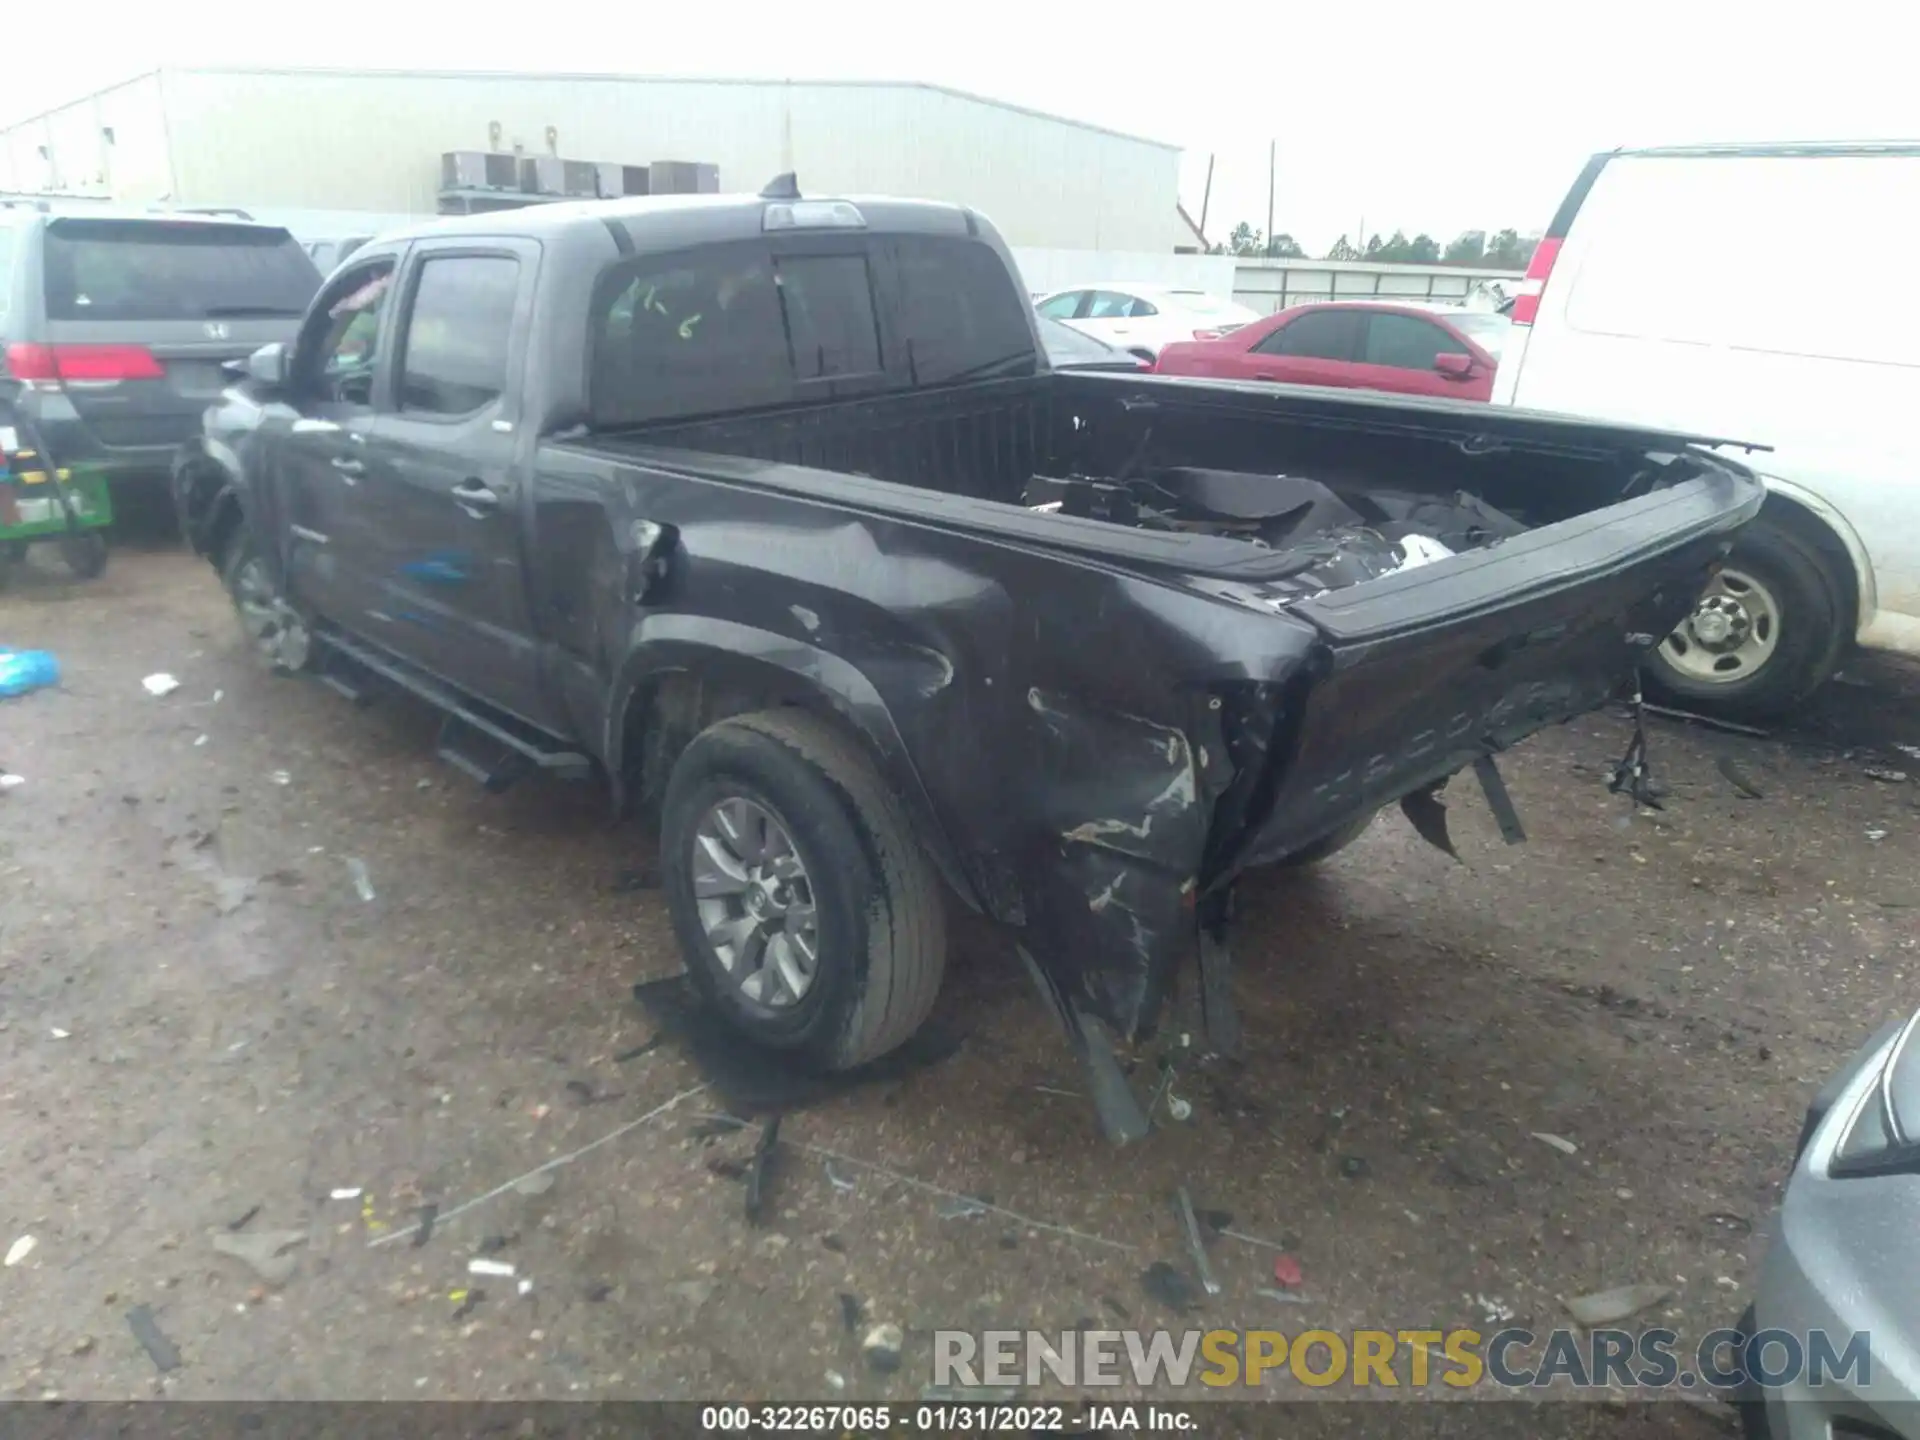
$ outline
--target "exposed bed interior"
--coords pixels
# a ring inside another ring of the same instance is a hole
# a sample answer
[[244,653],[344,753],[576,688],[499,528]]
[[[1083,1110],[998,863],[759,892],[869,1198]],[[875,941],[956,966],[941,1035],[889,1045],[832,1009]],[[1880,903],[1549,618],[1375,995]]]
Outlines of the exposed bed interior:
[[1692,477],[1698,457],[1626,449],[1594,443],[1589,432],[1542,429],[1536,438],[1515,440],[1507,424],[1496,448],[1477,438],[1470,414],[1324,402],[1309,392],[1277,405],[1269,396],[1194,389],[1127,376],[1057,373],[1004,381],[795,407],[707,421],[672,422],[595,435],[596,442],[638,454],[657,448],[741,456],[827,470],[1139,530],[1227,539],[1270,554],[1311,591],[1339,588],[1474,549]]

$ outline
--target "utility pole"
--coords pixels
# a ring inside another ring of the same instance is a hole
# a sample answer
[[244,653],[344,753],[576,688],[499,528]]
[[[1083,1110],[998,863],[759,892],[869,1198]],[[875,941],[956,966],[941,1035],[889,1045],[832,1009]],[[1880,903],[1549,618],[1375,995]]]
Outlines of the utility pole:
[[1275,169],[1277,161],[1277,140],[1270,140],[1269,169],[1269,192],[1265,244],[1266,257],[1271,258],[1273,247],[1274,197],[1275,187]]

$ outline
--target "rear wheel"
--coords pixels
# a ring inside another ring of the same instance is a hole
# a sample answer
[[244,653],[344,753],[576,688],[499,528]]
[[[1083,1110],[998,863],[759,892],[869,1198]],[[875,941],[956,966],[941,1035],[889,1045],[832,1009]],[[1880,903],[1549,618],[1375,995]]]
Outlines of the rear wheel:
[[292,673],[310,669],[314,659],[311,632],[305,620],[285,598],[244,522],[233,530],[220,570],[244,636],[268,665],[275,670]]
[[919,847],[906,814],[859,744],[828,723],[801,712],[781,709],[727,720],[701,733],[685,749],[668,780],[661,825],[662,880],[693,986],[746,1038],[830,1071],[851,1068],[891,1051],[912,1035],[934,1005],[944,967],[946,936],[938,877]]
[[1291,869],[1307,868],[1325,861],[1357,841],[1371,825],[1379,811],[1373,811],[1275,862],[1280,868]]
[[1647,685],[1661,698],[1688,709],[1739,719],[1773,719],[1810,696],[1832,674],[1844,641],[1840,582],[1817,551],[1781,524],[1763,517],[1742,534],[1732,553],[1692,611],[1655,651],[1646,669]]

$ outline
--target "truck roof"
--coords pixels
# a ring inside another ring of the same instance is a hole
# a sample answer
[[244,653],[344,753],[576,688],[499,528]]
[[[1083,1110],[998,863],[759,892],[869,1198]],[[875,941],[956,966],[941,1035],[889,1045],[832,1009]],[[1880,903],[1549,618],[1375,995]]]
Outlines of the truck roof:
[[[640,197],[548,203],[462,216],[431,219],[378,235],[382,242],[454,235],[514,236],[557,239],[594,231],[612,230],[618,249],[631,252],[669,250],[695,244],[754,238],[765,232],[767,211],[774,206],[795,206],[812,215],[820,207],[852,205],[867,232],[979,235],[984,224],[969,208],[943,202],[862,196],[777,196],[736,193]],[[795,229],[815,228],[804,219]]]

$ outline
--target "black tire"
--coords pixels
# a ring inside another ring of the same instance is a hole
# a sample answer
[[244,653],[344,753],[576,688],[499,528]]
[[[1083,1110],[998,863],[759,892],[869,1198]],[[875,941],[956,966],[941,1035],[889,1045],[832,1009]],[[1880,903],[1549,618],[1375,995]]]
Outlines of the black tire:
[[1369,828],[1379,812],[1374,811],[1282,858],[1276,864],[1278,868],[1289,869],[1307,868],[1325,861],[1357,841]]
[[[745,1038],[793,1054],[817,1070],[845,1070],[874,1059],[906,1042],[929,1014],[937,997],[945,964],[945,916],[939,878],[918,844],[909,818],[861,746],[832,724],[800,711],[778,709],[730,719],[705,730],[686,747],[669,778],[662,810],[660,850],[663,886],[691,982]],[[757,806],[784,828],[809,880],[818,925],[816,966],[810,986],[798,1000],[776,1009],[749,998],[731,978],[701,920],[692,873],[699,826],[722,802],[739,799]]]
[[1843,618],[1848,612],[1841,590],[1842,582],[1819,551],[1792,531],[1764,515],[1742,533],[1726,563],[1729,573],[1750,577],[1772,594],[1779,611],[1777,638],[1773,652],[1763,662],[1724,682],[1693,676],[1680,669],[1669,654],[1670,647],[1687,644],[1688,621],[1651,654],[1645,670],[1646,687],[1653,697],[1683,709],[1739,720],[1776,719],[1804,701],[1831,676],[1845,645]]
[[60,541],[62,558],[70,573],[77,579],[89,580],[99,577],[108,566],[109,550],[105,534],[94,530],[63,536]]
[[[1739,1418],[1742,1440],[1776,1440],[1767,1416],[1765,1390],[1750,1378],[1744,1378],[1731,1397]],[[1750,1340],[1756,1331],[1757,1325],[1754,1305],[1749,1304],[1739,1317],[1734,1327],[1745,1340]]]
[[[261,564],[256,576],[248,573],[261,558],[250,529],[243,522],[232,530],[220,563],[220,577],[234,605],[242,636],[270,668],[281,673],[300,673],[316,668],[317,649],[306,621],[287,605],[269,571]],[[249,618],[249,598],[270,599],[278,613],[263,635]]]

